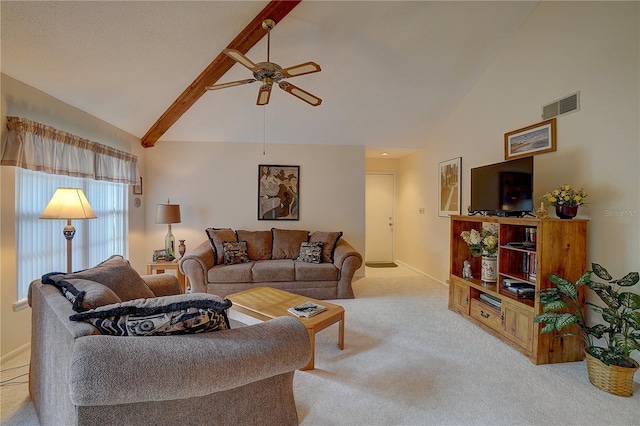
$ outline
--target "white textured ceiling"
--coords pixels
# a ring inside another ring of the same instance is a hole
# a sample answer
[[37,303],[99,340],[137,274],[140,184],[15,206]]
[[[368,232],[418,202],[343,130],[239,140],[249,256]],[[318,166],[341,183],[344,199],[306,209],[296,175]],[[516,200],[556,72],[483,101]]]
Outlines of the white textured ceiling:
[[[341,144],[366,146],[371,155],[385,150],[397,156],[418,148],[435,132],[521,25],[538,2],[336,1],[303,1],[271,32],[271,61],[286,67],[311,60],[321,65],[322,72],[292,79],[294,84],[324,99],[317,109],[276,88],[266,109],[255,105],[258,83],[205,93],[159,141],[258,142],[317,144]],[[160,116],[219,53],[266,5],[267,1],[136,1],[18,2],[1,1],[1,68],[2,72],[141,138]],[[218,83],[252,77],[248,70],[237,64]],[[266,37],[246,54],[255,62],[266,61]]]

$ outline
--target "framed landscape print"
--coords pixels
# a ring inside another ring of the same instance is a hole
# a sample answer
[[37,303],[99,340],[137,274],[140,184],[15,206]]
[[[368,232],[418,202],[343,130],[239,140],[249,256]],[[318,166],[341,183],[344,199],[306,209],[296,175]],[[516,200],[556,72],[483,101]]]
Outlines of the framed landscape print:
[[549,152],[556,151],[556,118],[548,120],[504,134],[505,152],[505,160],[509,160]]
[[299,166],[258,165],[258,220],[299,220]]
[[460,189],[461,175],[461,156],[450,160],[439,163],[438,170],[438,216],[447,217],[451,215],[460,215],[461,193]]

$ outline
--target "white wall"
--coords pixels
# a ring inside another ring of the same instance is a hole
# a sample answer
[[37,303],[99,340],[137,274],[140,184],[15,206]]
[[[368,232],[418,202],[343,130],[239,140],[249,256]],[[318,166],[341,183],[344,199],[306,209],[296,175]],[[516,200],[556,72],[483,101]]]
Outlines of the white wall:
[[[535,155],[535,198],[563,183],[585,188],[589,195],[588,206],[580,208],[579,217],[589,219],[587,261],[603,264],[615,277],[640,269],[640,171],[639,96],[640,92],[639,41],[640,16],[638,2],[541,2],[508,45],[487,70],[435,137],[426,141],[423,151],[400,160],[399,176],[398,259],[444,282],[448,277],[449,245],[449,219],[437,217],[437,167],[439,162],[462,156],[462,197],[463,215],[470,199],[469,169],[473,167],[503,161],[504,133],[541,121],[541,106],[577,91],[581,91],[581,111],[557,118],[557,152]],[[426,204],[428,214],[418,216],[417,209]]]
[[[262,144],[244,143],[159,142],[144,152],[147,164],[146,179],[148,192],[145,188],[147,239],[145,254],[149,260],[153,249],[163,249],[167,226],[154,223],[156,205],[167,200],[180,205],[182,223],[173,225],[172,231],[176,239],[186,239],[187,251],[206,240],[205,227],[229,227],[234,229],[267,230],[273,228],[300,229],[344,232],[343,238],[364,254],[364,198],[365,166],[364,147],[304,145],[266,144],[266,155],[262,154]],[[258,164],[300,165],[300,221],[257,220]]]
[[[138,155],[140,172],[144,172],[144,161],[140,154],[142,150],[139,139],[55,98],[1,73],[1,111],[0,132],[3,142],[6,132],[6,116],[17,116],[27,118],[118,149]],[[0,203],[0,293],[1,297],[0,308],[1,355],[5,356],[30,342],[30,308],[14,311],[13,306],[17,297],[15,218],[15,202],[14,167],[2,166],[0,170],[0,184],[1,188]],[[144,214],[130,205],[131,212],[130,219],[130,257],[135,260],[137,251],[131,248],[139,245],[144,233]],[[61,221],[60,239],[64,225]]]
[[381,158],[366,158],[366,172],[379,173],[391,173],[396,174],[399,168],[399,159],[391,158],[393,159]]

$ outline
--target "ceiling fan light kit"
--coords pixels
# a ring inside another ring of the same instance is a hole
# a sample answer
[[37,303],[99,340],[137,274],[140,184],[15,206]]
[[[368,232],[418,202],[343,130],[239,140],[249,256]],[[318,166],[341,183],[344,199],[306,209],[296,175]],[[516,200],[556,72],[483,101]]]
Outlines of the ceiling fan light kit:
[[279,65],[270,61],[270,31],[275,26],[275,22],[269,18],[263,21],[262,26],[267,32],[267,61],[256,64],[240,52],[234,49],[224,49],[223,52],[228,56],[251,71],[252,71],[254,78],[219,84],[206,87],[207,90],[216,90],[251,83],[258,81],[262,82],[258,95],[256,105],[267,105],[269,101],[272,87],[275,82],[283,90],[313,106],[319,106],[323,100],[308,92],[282,80],[321,71],[320,66],[314,62],[307,62],[284,69]]

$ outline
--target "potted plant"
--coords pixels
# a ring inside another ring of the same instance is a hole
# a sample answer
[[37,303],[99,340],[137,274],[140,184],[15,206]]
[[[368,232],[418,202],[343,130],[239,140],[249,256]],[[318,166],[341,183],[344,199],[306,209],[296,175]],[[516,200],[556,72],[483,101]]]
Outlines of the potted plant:
[[[632,272],[620,279],[614,280],[605,268],[598,264],[592,262],[592,271],[588,271],[574,283],[569,280],[554,274],[548,274],[549,279],[557,287],[541,290],[539,296],[543,312],[535,316],[534,322],[544,324],[541,333],[560,332],[567,327],[577,324],[585,343],[585,353],[590,381],[597,387],[615,395],[628,396],[632,395],[633,375],[640,365],[629,356],[633,351],[640,350],[640,294],[622,291],[639,283],[639,272]],[[587,326],[580,302],[580,287],[585,285],[598,295],[604,306],[587,302],[594,312],[600,313],[604,322],[591,327]],[[594,343],[594,339],[603,339],[605,345],[599,346]],[[591,281],[592,273],[605,282]],[[557,334],[557,337],[575,335],[571,332]]]
[[543,195],[542,198],[546,205],[555,206],[556,214],[560,219],[571,219],[577,215],[578,207],[584,204],[585,200],[588,195],[581,187],[578,191],[569,185],[565,184],[560,186],[556,189]]
[[475,229],[468,231],[463,231],[461,234],[462,239],[468,244],[472,257],[478,257],[482,256],[482,261],[481,280],[487,282],[497,282],[497,262],[498,240],[497,231],[495,227],[486,226],[479,231]]

